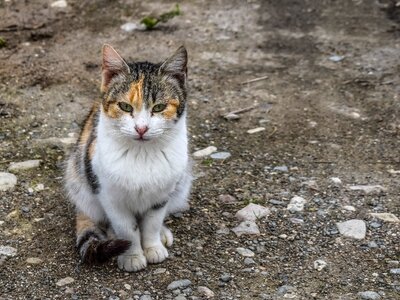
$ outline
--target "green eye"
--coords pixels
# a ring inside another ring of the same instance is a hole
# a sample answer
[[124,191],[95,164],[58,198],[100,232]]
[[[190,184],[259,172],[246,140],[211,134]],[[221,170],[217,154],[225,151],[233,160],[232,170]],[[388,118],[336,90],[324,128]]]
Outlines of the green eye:
[[133,107],[129,104],[125,102],[119,102],[118,104],[121,110],[125,111],[126,112],[131,112],[133,111]]
[[166,104],[158,104],[154,106],[153,105],[152,112],[155,113],[161,112],[166,108]]

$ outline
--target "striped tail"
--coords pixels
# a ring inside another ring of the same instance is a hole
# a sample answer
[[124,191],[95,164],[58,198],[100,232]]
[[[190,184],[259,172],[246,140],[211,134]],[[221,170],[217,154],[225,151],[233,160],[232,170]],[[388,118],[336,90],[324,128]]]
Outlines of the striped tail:
[[120,239],[113,239],[109,240],[104,232],[87,216],[82,213],[78,213],[76,218],[77,240],[77,249],[80,255],[82,262],[90,264],[99,263],[103,263],[109,260],[113,257],[120,255],[126,251],[131,245],[131,241]]

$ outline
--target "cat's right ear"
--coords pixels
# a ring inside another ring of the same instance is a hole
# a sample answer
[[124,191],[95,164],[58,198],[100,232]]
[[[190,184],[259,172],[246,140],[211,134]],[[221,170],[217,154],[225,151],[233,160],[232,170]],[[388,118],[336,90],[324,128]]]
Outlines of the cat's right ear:
[[117,52],[114,48],[107,44],[105,44],[102,49],[102,54],[103,58],[102,65],[102,77],[101,92],[107,92],[110,81],[111,82],[112,78],[118,75],[123,74],[129,74],[130,72],[129,67],[125,61]]

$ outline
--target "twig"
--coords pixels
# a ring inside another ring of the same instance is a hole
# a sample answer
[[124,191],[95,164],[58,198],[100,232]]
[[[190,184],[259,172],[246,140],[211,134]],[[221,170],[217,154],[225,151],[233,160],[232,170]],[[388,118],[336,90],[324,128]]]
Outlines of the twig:
[[268,76],[265,76],[261,77],[245,81],[240,84],[242,85],[247,84],[255,82],[264,80],[268,78]]
[[227,114],[238,114],[246,112],[251,110],[259,106],[257,105],[253,105],[248,107],[240,109],[239,109],[235,111],[230,112]]

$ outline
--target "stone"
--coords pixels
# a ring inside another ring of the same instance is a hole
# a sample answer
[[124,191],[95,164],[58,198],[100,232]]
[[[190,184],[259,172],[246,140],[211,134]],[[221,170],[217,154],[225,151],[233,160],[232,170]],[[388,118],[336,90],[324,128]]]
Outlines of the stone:
[[400,275],[400,268],[392,268],[394,269],[390,269],[390,272],[391,274]]
[[226,273],[224,274],[220,277],[220,279],[221,281],[226,283],[230,281],[232,278],[232,276],[230,274]]
[[380,185],[356,185],[352,186],[348,186],[349,190],[354,191],[361,191],[366,194],[379,194],[386,191],[386,188]]
[[366,225],[364,221],[356,219],[354,219],[343,222],[336,223],[337,227],[339,231],[343,236],[360,240],[365,238],[366,234]]
[[131,32],[135,30],[143,30],[143,27],[135,23],[129,22],[128,22],[124,24],[120,27],[123,31],[127,32]]
[[40,258],[30,257],[32,258],[27,258],[26,262],[29,264],[39,264],[43,262]]
[[244,264],[247,265],[255,265],[256,263],[252,258],[246,257],[244,260]]
[[186,300],[187,298],[186,299],[185,295],[179,295],[175,297],[174,300]]
[[327,263],[323,260],[319,259],[319,260],[314,261],[313,265],[315,270],[319,271],[323,270],[327,265]]
[[240,118],[240,116],[236,114],[232,113],[229,113],[223,117],[227,120],[236,120]]
[[191,285],[191,281],[187,279],[184,279],[180,280],[174,281],[169,284],[167,288],[169,290],[174,290],[180,288],[180,289],[185,288]]
[[256,223],[252,221],[246,221],[242,222],[236,227],[231,230],[239,237],[242,235],[259,235],[260,233],[259,229]]
[[166,272],[167,270],[164,268],[158,268],[154,270],[153,273],[155,275],[162,274]]
[[304,205],[306,202],[307,201],[303,198],[298,196],[294,196],[290,201],[290,202],[287,207],[287,208],[291,213],[300,212],[304,210]]
[[60,280],[56,282],[56,285],[60,287],[73,283],[75,280],[71,277],[66,277],[62,279],[60,279]]
[[329,57],[329,60],[335,62],[339,62],[341,61],[346,57],[337,55],[333,55]]
[[197,151],[192,154],[194,158],[200,158],[208,156],[213,153],[217,151],[217,148],[214,146],[210,146],[208,147]]
[[2,256],[13,257],[17,255],[17,249],[10,246],[0,246],[0,256]]
[[77,142],[77,138],[75,137],[67,137],[63,138],[51,137],[50,138],[40,139],[36,139],[32,140],[32,142],[33,146],[41,148],[45,147],[49,147],[54,148],[52,147],[60,148],[64,150],[67,150],[71,148]]
[[245,248],[239,247],[240,248],[236,248],[236,252],[240,254],[241,256],[246,257],[253,257],[255,256],[254,252],[250,250]]
[[237,203],[237,199],[234,197],[228,194],[222,194],[218,196],[219,201],[225,204],[230,204]]
[[32,168],[36,168],[40,166],[41,160],[26,160],[28,161],[18,162],[12,162],[9,167],[8,170],[10,172],[15,172],[32,169]]
[[219,160],[223,160],[227,159],[232,156],[231,155],[229,152],[217,152],[212,154],[209,156],[213,159]]
[[141,295],[139,298],[139,300],[152,300],[153,298],[149,295],[145,294],[147,295]]
[[289,170],[287,166],[277,166],[272,169],[275,171],[284,172],[288,172]]
[[347,205],[343,206],[343,210],[344,209],[348,211],[356,211],[355,207],[350,205]]
[[277,289],[277,294],[278,296],[282,296],[284,298],[296,298],[296,287],[288,285],[283,285]]
[[371,216],[387,222],[399,223],[400,221],[400,219],[395,215],[391,213],[370,213]]
[[301,186],[306,187],[312,190],[318,190],[319,188],[317,182],[314,180],[307,180],[309,181],[305,181],[301,183]]
[[338,186],[342,185],[342,182],[340,178],[336,177],[332,177],[329,179],[332,184],[336,186]]
[[360,298],[360,299],[367,300],[377,300],[381,299],[381,297],[377,292],[371,291],[366,291],[364,292],[359,292],[358,294]]
[[270,214],[270,210],[267,208],[257,204],[251,203],[245,207],[237,212],[235,216],[239,221],[255,221],[262,218],[267,216]]
[[202,286],[198,286],[197,290],[199,294],[207,299],[210,299],[215,297],[215,293],[210,289],[208,287]]
[[252,134],[257,133],[263,131],[265,131],[265,127],[256,127],[258,128],[251,129],[247,131],[248,134]]
[[56,1],[52,3],[51,4],[50,6],[54,8],[66,8],[68,6],[67,1],[63,0],[60,0]]
[[3,191],[12,190],[17,183],[17,177],[13,174],[4,172],[0,172],[0,191]]
[[45,188],[43,184],[40,183],[36,185],[33,189],[35,191],[41,191],[45,189],[43,188]]

